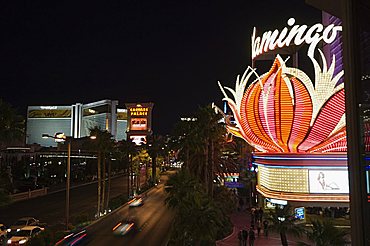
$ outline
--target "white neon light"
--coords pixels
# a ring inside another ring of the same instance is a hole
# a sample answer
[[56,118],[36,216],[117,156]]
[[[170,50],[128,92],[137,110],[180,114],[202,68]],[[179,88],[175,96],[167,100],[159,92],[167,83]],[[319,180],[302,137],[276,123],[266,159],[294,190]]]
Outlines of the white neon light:
[[337,194],[342,193],[342,194],[349,193],[348,172],[343,170],[309,170],[309,189],[310,193],[328,193],[332,194],[333,193]]
[[40,109],[48,110],[57,109],[57,106],[40,106]]
[[288,26],[291,27],[288,31],[288,27],[284,27],[281,31],[277,30],[264,32],[261,37],[256,36],[256,29],[254,26],[252,37],[252,59],[265,52],[280,48],[291,45],[292,41],[297,46],[303,43],[309,44],[309,48],[308,53],[312,55],[318,43],[322,40],[326,43],[330,44],[334,41],[336,37],[338,32],[342,31],[342,26],[336,26],[332,24],[325,27],[320,23],[314,24],[309,29],[307,25],[295,25],[295,18],[290,18],[287,22]]
[[255,159],[259,159],[276,160],[347,160],[347,157],[280,157],[258,156],[254,156]]
[[267,199],[272,203],[282,205],[287,205],[288,202],[286,200],[282,200],[270,198]]
[[348,170],[348,167],[342,166],[344,167],[336,166],[331,167],[329,166],[281,166],[269,165],[261,164],[254,162],[252,164],[257,166],[261,166],[267,168],[285,169],[316,169],[323,170],[327,169],[342,170]]

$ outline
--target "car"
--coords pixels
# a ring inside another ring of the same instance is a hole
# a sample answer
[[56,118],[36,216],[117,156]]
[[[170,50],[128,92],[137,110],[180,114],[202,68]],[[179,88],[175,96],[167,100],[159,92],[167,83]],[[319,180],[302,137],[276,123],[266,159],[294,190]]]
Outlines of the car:
[[35,226],[39,224],[39,220],[38,220],[33,217],[23,217],[19,219],[14,223],[14,224],[10,226],[11,227],[7,229],[8,234],[12,235],[14,234],[21,229],[26,226]]
[[0,223],[0,245],[5,242],[5,241],[7,237],[7,229],[5,225]]
[[133,219],[125,219],[121,221],[114,226],[112,230],[114,235],[119,236],[123,236],[133,232],[136,231],[137,225],[135,220]]
[[131,207],[136,207],[141,206],[145,203],[144,202],[142,197],[134,197],[133,199],[128,202],[130,208]]
[[24,226],[24,227],[17,231],[13,236],[8,239],[7,244],[7,245],[11,246],[16,245],[25,245],[30,239],[34,237],[40,233],[44,230],[44,228],[37,226]]
[[82,229],[78,229],[69,233],[61,239],[54,245],[57,246],[69,246],[73,245],[74,246],[80,245],[78,246],[86,245],[88,242],[88,234],[86,229],[84,228]]

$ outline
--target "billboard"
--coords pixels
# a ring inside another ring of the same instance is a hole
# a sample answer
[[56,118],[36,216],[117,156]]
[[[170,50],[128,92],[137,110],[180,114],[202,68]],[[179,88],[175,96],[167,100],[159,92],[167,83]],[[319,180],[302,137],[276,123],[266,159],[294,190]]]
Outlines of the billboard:
[[131,118],[130,122],[131,126],[130,130],[145,130],[143,131],[147,130],[147,119],[145,118]]
[[309,189],[310,193],[349,193],[348,170],[309,170]]
[[131,135],[130,138],[132,142],[139,146],[147,143],[147,138],[146,140],[147,136],[145,135]]
[[305,208],[303,207],[299,207],[294,209],[295,213],[295,218],[300,220],[304,220],[305,218]]
[[127,138],[132,140],[136,145],[146,144],[148,139],[147,139],[152,133],[151,125],[152,119],[152,113],[153,103],[126,103],[127,113]]

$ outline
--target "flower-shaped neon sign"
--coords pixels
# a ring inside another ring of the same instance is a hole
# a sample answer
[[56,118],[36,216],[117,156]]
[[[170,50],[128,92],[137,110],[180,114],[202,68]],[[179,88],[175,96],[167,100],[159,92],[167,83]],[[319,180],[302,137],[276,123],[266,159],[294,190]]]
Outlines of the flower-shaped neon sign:
[[[313,64],[315,73],[315,83],[313,84],[309,77],[302,71],[296,68],[287,67],[284,61],[278,54],[269,72],[259,77],[253,68],[248,67],[242,77],[238,76],[236,82],[235,89],[219,85],[226,101],[233,112],[236,124],[228,124],[227,128],[230,133],[245,140],[259,151],[268,152],[296,153],[335,152],[346,151],[345,111],[344,84],[337,84],[344,72],[334,75],[335,59],[333,55],[332,64],[328,67],[323,53],[319,50],[323,63],[322,68],[313,56],[309,56]],[[257,79],[246,88],[248,82],[252,75],[257,75]],[[225,89],[233,95],[234,99],[228,98]]]

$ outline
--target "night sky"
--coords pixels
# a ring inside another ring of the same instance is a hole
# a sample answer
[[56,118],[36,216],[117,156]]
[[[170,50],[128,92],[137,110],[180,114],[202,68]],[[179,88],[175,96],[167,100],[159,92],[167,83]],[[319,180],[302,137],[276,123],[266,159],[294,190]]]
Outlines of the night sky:
[[321,12],[302,1],[251,1],[245,0],[211,1],[192,0],[182,1],[140,1],[136,0],[124,1],[48,1],[1,1],[0,6],[0,26],[1,30],[0,53],[0,63],[1,98],[17,109],[19,113],[25,116],[27,106],[36,105],[70,105],[78,102],[87,103],[104,99],[118,100],[121,108],[128,102],[153,102],[153,130],[157,135],[170,133],[173,125],[183,116],[187,116],[196,111],[198,107],[214,102],[221,107],[223,96],[217,84],[217,80],[227,86],[234,87],[235,78],[250,65],[250,40],[254,25],[262,31],[284,28],[289,17],[295,17],[299,24],[313,24],[321,21]]

